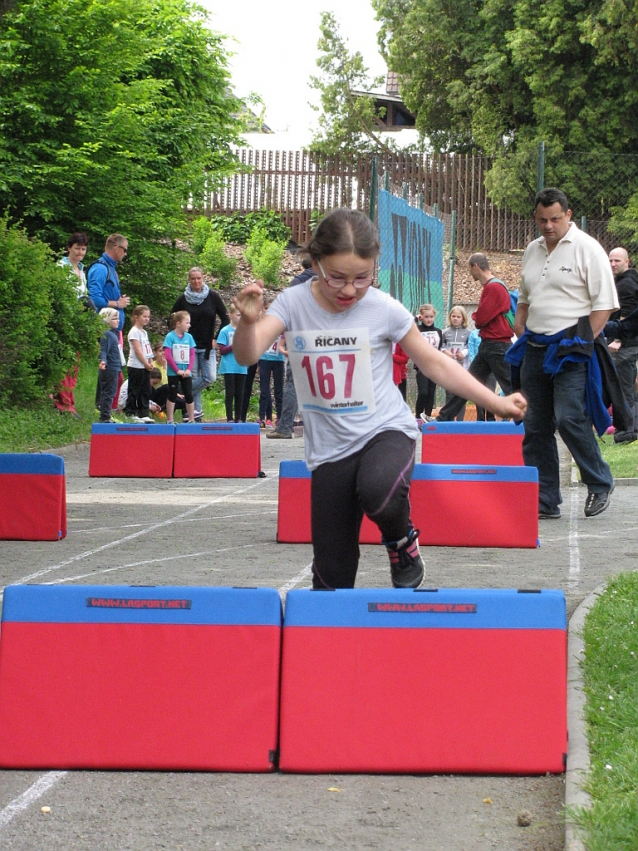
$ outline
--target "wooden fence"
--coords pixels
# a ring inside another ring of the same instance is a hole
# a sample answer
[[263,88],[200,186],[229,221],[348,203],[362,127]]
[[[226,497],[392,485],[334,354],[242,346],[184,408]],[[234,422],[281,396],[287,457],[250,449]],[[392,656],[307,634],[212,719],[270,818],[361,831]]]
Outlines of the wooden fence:
[[[240,168],[237,173],[226,179],[222,187],[208,192],[202,202],[193,206],[202,213],[227,213],[271,209],[277,211],[292,231],[292,238],[299,244],[308,238],[312,218],[341,205],[369,212],[373,167],[373,158],[369,156],[325,156],[302,151],[263,151],[242,148],[238,153]],[[532,220],[496,207],[487,194],[483,180],[491,162],[487,158],[470,155],[430,155],[399,153],[392,155],[383,154],[378,157],[378,188],[388,185],[396,194],[406,193],[412,203],[432,207],[436,204],[441,215],[457,211],[457,247],[469,250],[504,251],[524,248],[536,233]]]

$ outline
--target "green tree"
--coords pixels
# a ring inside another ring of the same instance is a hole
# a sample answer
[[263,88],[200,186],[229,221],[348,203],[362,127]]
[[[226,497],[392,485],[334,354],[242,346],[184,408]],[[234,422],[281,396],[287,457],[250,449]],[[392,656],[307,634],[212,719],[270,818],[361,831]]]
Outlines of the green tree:
[[378,136],[378,119],[383,117],[382,111],[375,108],[374,96],[354,95],[356,91],[369,91],[382,84],[383,77],[371,79],[360,52],[351,53],[340,34],[335,16],[329,12],[322,12],[318,47],[322,54],[316,62],[323,75],[310,77],[310,86],[320,93],[320,107],[310,104],[314,109],[320,112],[319,129],[308,148],[313,151],[329,155],[356,152],[366,152],[391,149]]
[[[435,149],[447,151],[475,151],[497,157],[497,165],[488,179],[490,191],[500,199],[528,209],[534,183],[529,171],[539,141],[545,141],[554,154],[573,151],[638,153],[638,93],[637,10],[628,0],[425,0],[371,0],[381,22],[380,43],[389,65],[400,74],[402,94],[407,106],[417,114],[417,127]],[[557,181],[584,177],[557,169],[554,176]]]
[[5,218],[0,220],[0,403],[22,405],[43,397],[52,390],[75,363],[78,351],[94,357],[97,351],[97,339],[104,329],[102,321],[91,311],[85,310],[77,299],[75,285],[65,270],[56,265],[50,247],[36,239],[29,239],[23,229],[8,225]]
[[187,232],[183,206],[189,196],[204,193],[204,183],[227,175],[236,162],[230,146],[240,140],[239,102],[231,95],[223,37],[206,28],[203,12],[186,0],[23,0],[0,17],[0,210],[6,210],[11,221],[22,222],[29,233],[47,241],[57,252],[70,232],[84,229],[91,239],[90,256],[100,255],[107,234],[118,231],[129,237],[132,261],[121,269],[127,292],[138,300],[169,304],[184,264],[172,241]]

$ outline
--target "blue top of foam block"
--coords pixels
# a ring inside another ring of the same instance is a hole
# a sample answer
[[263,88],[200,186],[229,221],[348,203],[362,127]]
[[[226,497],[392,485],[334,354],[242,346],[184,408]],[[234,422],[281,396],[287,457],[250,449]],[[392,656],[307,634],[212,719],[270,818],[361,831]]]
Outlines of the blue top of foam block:
[[161,424],[156,423],[152,424],[114,423],[92,423],[92,434],[102,435],[151,436],[166,436],[175,434],[175,425]]
[[181,437],[189,435],[210,435],[214,436],[233,435],[260,435],[260,428],[258,423],[191,423],[176,425],[176,435]]
[[186,624],[197,625],[281,625],[281,602],[277,590],[269,588],[244,588],[180,586],[176,587],[156,586],[142,587],[97,585],[81,586],[11,585],[5,588],[2,618],[2,622],[97,623]]
[[456,481],[509,482],[538,482],[538,472],[537,467],[459,464],[455,465],[421,464],[415,464],[412,481],[418,480],[441,481],[441,480]]
[[64,475],[64,459],[59,456],[51,454],[19,453],[0,453],[0,474],[35,474]]
[[311,472],[307,467],[305,461],[301,460],[297,460],[293,461],[280,461],[279,474],[280,478],[311,478]]
[[566,629],[566,606],[563,591],[543,590],[539,592],[522,592],[512,589],[463,589],[409,590],[385,589],[354,589],[330,591],[295,590],[288,593],[286,599],[284,627],[324,627],[502,629]]
[[432,422],[424,423],[422,429],[423,435],[432,434],[479,435],[518,435],[522,438],[524,431],[524,427],[522,423],[517,425],[515,422],[487,422],[465,421],[438,422]]

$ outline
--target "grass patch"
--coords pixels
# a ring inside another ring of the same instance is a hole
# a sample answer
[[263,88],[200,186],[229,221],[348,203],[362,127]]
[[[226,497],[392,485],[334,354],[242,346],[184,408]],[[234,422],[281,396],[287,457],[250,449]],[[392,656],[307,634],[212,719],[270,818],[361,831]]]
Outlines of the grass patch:
[[611,579],[604,594],[598,599],[586,618],[584,629],[585,653],[583,667],[587,700],[586,712],[591,758],[591,769],[586,786],[594,805],[588,810],[578,810],[575,814],[576,820],[583,830],[588,851],[635,851],[638,844],[638,573],[625,573]]
[[613,441],[613,435],[605,435],[599,442],[603,457],[610,466],[614,478],[634,478],[638,477],[638,441],[627,444],[615,444]]
[[[50,398],[29,406],[0,409],[0,452],[19,452],[44,451],[90,440],[92,422],[99,420],[95,407],[95,396],[98,369],[97,362],[82,360],[75,392],[76,411],[82,416],[80,420],[58,412]],[[222,378],[218,378],[216,382],[203,393],[204,420],[225,420],[224,387]],[[258,421],[258,407],[259,385],[255,380],[248,415],[249,421]]]
[[78,381],[75,391],[76,410],[82,418],[78,420],[69,415],[59,413],[51,400],[47,399],[29,406],[4,409],[0,410],[0,452],[25,452],[51,449],[89,440],[92,422],[95,417],[95,395],[97,380],[97,360],[93,363],[86,360],[81,360]]

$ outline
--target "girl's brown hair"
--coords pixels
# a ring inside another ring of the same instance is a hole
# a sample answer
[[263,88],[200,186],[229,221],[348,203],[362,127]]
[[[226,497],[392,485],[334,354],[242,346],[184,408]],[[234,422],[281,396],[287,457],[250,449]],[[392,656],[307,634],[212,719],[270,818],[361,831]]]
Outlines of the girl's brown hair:
[[132,317],[137,317],[146,311],[150,312],[150,308],[145,305],[138,305],[133,308],[132,313]]
[[309,241],[303,246],[302,250],[308,253],[313,260],[320,260],[324,257],[342,253],[352,253],[363,259],[376,258],[380,251],[379,233],[374,223],[362,212],[345,208],[339,208],[329,213],[321,220]]
[[171,314],[169,321],[169,328],[174,329],[177,323],[182,321],[190,316],[189,312],[185,310],[181,310]]

